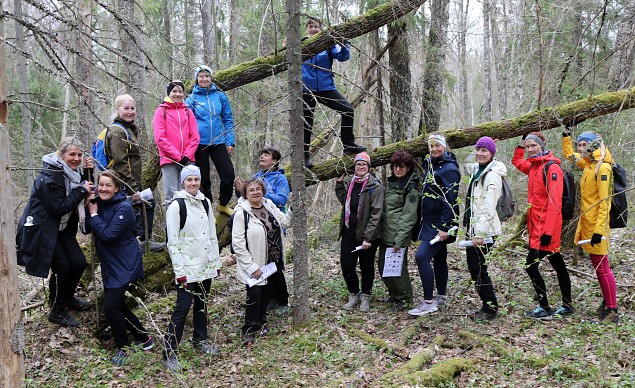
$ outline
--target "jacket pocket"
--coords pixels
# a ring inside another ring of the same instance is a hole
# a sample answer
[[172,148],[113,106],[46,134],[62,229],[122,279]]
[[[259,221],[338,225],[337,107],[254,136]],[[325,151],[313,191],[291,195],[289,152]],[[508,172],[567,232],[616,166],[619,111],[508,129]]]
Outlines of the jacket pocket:
[[24,255],[32,256],[36,254],[38,249],[39,245],[40,236],[42,231],[42,224],[38,225],[23,226],[22,228],[21,235],[19,241],[18,250]]

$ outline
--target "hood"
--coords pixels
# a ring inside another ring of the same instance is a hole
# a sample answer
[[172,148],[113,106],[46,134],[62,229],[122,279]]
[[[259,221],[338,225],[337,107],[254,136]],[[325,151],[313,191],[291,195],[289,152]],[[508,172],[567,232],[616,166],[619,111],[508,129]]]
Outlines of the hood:
[[64,167],[64,162],[60,159],[58,153],[54,152],[43,156],[42,159],[43,163],[48,166],[51,167],[59,169],[63,169]]
[[97,199],[97,203],[100,208],[104,207],[102,208],[111,207],[123,201],[127,201],[127,195],[124,186],[122,186],[118,192],[110,199],[106,201],[102,201],[98,196]]
[[602,150],[598,149],[594,151],[591,158],[585,156],[584,159],[588,160],[588,161],[593,163],[601,160],[602,162],[607,163],[614,164],[614,161],[608,147],[605,147],[605,154],[603,160],[602,157]]
[[158,105],[160,106],[158,107],[171,108],[180,108],[186,105],[182,102],[175,102],[168,97],[165,97],[164,101]]
[[212,83],[209,89],[203,88],[201,87],[197,84],[193,87],[192,94],[196,94],[205,95],[221,90],[213,83]]
[[457,168],[459,167],[456,156],[451,152],[444,151],[443,155],[439,157],[433,158],[429,156],[426,160],[429,164],[430,162],[434,165],[437,165],[445,163],[451,163],[455,164]]
[[205,199],[205,197],[203,193],[199,190],[195,196],[193,196],[183,189],[174,193],[173,198],[181,198],[188,199],[193,200],[191,201],[197,200],[201,201]]
[[391,187],[395,187],[399,189],[403,189],[407,187],[407,186],[411,186],[418,187],[420,179],[414,168],[407,173],[404,177],[400,179],[393,175],[387,178],[388,184]]

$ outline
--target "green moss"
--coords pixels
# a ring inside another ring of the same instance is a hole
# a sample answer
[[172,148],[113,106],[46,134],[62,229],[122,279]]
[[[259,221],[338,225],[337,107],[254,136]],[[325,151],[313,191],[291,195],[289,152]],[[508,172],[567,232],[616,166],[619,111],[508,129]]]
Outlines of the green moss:
[[403,381],[409,384],[425,386],[438,386],[442,384],[452,382],[455,376],[464,371],[469,371],[474,367],[475,361],[473,360],[460,357],[455,357],[440,362],[427,370],[417,372],[404,376]]

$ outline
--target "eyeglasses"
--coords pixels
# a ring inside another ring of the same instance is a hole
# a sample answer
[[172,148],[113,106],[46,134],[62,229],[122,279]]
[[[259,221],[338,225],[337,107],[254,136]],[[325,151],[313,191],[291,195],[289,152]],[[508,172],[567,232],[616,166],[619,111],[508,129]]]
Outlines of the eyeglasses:
[[248,190],[246,191],[251,194],[253,193],[262,192],[262,188],[260,187],[254,187],[256,188],[252,188]]

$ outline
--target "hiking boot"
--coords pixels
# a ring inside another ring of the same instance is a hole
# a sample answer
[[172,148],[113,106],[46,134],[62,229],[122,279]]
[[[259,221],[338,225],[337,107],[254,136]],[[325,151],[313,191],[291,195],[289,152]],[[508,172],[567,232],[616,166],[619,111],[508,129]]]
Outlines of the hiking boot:
[[110,360],[115,366],[122,366],[126,363],[129,358],[129,354],[125,352],[121,349],[117,349],[116,353],[115,354]]
[[232,208],[227,205],[221,205],[219,204],[217,208],[217,209],[219,213],[223,213],[229,216],[233,215],[234,211]]
[[434,303],[437,305],[438,309],[443,309],[446,305],[447,300],[447,296],[445,295],[436,295],[434,298]]
[[420,316],[438,311],[438,308],[434,302],[430,303],[424,301],[421,303],[415,308],[408,311],[408,314],[414,316]]
[[572,307],[563,305],[559,307],[554,311],[553,312],[552,317],[555,319],[559,319],[573,315],[575,311]]
[[480,309],[475,312],[475,313],[470,315],[470,319],[478,323],[484,323],[489,322],[495,319],[497,315],[496,313],[488,312],[484,311]]
[[200,352],[207,355],[211,355],[217,353],[218,351],[218,346],[214,344],[210,344],[207,340],[203,340],[199,341],[193,341],[193,348]]
[[314,165],[310,158],[305,158],[304,160],[304,164],[305,168],[310,169],[312,169]]
[[360,303],[360,294],[355,294],[351,293],[350,295],[349,293],[349,301],[341,307],[346,310],[351,310]]
[[593,319],[589,322],[596,324],[600,324],[619,323],[619,316],[617,308],[613,309],[614,308],[608,308],[603,311],[603,313],[599,318]]
[[363,312],[368,312],[370,309],[370,305],[371,295],[362,293],[360,297],[360,311]]
[[525,317],[527,318],[543,320],[548,320],[552,319],[553,312],[551,308],[549,307],[544,308],[540,306],[538,306],[533,310],[529,310],[525,312]]
[[79,311],[85,311],[89,310],[91,306],[90,302],[80,299],[76,297],[71,297],[67,302],[67,308],[72,310]]
[[134,342],[134,346],[140,348],[145,351],[151,350],[154,346],[155,345],[152,337],[150,336],[148,336],[148,340],[146,342],[136,341]]
[[176,354],[171,352],[167,357],[163,359],[162,363],[167,370],[173,373],[177,373],[180,371],[181,367],[177,357]]
[[352,143],[350,144],[344,144],[343,149],[343,153],[346,155],[353,155],[366,151],[367,148],[363,146],[355,144],[356,143]]
[[249,347],[253,346],[255,341],[255,336],[252,334],[246,334],[243,339],[242,346]]
[[69,314],[68,310],[55,308],[50,311],[48,315],[48,321],[55,324],[66,327],[73,327],[75,328],[80,327],[80,322],[76,318]]
[[606,309],[606,305],[604,300],[602,300],[601,303],[596,310],[598,317],[601,317]]
[[403,303],[399,302],[395,302],[390,308],[390,311],[395,312],[399,312],[404,311],[406,307]]
[[266,309],[267,313],[268,313],[278,308],[279,305],[278,302],[272,299],[271,298]]
[[[165,249],[166,243],[161,243],[150,240],[148,243],[148,246],[151,252],[157,252],[161,251]],[[146,246],[146,242],[144,240],[139,243],[143,254],[145,251]]]

